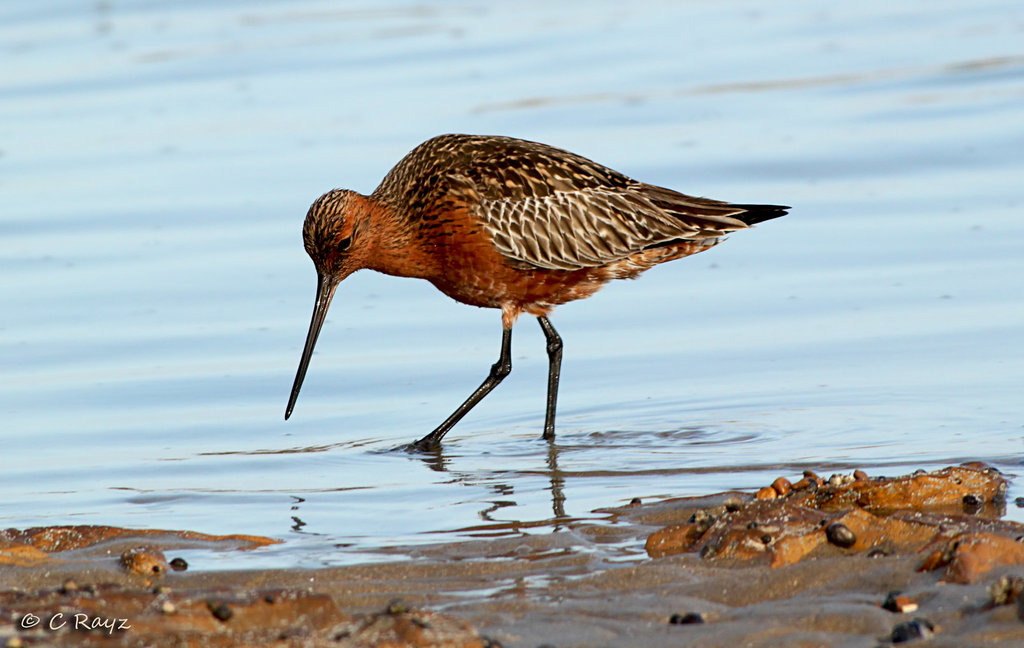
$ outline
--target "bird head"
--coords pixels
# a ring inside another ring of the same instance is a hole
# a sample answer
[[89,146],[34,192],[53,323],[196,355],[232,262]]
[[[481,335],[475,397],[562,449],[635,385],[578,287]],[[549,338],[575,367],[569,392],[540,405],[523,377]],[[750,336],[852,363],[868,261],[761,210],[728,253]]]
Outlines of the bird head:
[[364,249],[358,245],[358,223],[361,203],[367,200],[354,191],[336,189],[324,194],[312,204],[306,216],[303,228],[304,247],[312,260],[317,272],[317,288],[312,318],[285,415],[285,419],[289,418],[297,398],[319,333],[338,284],[351,273],[365,266]]

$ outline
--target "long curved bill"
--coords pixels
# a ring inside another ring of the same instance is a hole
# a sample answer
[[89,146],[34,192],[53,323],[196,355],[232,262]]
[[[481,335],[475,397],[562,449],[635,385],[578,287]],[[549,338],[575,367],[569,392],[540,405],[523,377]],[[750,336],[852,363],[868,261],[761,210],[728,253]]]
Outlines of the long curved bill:
[[315,303],[311,321],[304,347],[285,413],[285,420],[289,418],[292,412],[305,376],[318,336],[324,322],[330,304],[338,285],[338,281],[322,275],[318,273]]

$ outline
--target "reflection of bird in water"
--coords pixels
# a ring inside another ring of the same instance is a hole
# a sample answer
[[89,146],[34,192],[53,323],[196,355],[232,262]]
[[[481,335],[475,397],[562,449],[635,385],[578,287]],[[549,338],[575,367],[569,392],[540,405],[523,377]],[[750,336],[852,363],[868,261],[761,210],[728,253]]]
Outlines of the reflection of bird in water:
[[315,264],[318,280],[314,312],[285,416],[290,416],[326,313],[339,282],[358,269],[368,268],[388,274],[426,279],[447,295],[465,304],[501,309],[503,329],[500,355],[484,382],[441,425],[413,445],[420,449],[436,449],[444,435],[511,371],[511,327],[523,312],[537,317],[548,342],[549,372],[544,438],[553,438],[562,341],[547,317],[554,306],[590,296],[609,280],[632,278],[655,265],[701,252],[717,244],[723,235],[786,214],[787,206],[735,204],[685,195],[669,189],[642,183],[573,153],[534,142],[495,136],[443,135],[423,142],[398,163],[369,197],[347,190],[332,190],[315,201],[306,216],[303,232],[305,248]]

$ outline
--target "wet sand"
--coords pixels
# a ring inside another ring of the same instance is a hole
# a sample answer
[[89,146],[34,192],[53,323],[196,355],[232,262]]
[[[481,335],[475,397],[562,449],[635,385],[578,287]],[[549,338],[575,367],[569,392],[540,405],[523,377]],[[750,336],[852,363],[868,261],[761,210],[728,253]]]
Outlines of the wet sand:
[[[323,646],[875,646],[924,634],[930,646],[1024,645],[1024,625],[1017,596],[1024,587],[1023,525],[1002,520],[1005,481],[996,472],[979,467],[962,467],[889,479],[845,476],[795,479],[774,494],[728,493],[608,509],[613,524],[578,523],[550,533],[394,549],[409,560],[322,569],[209,572],[175,571],[174,551],[202,546],[247,551],[264,541],[250,536],[215,537],[189,533],[88,528],[6,531],[0,551],[0,636],[5,645],[203,646],[240,645]],[[608,546],[645,546],[650,554],[615,558]],[[89,632],[73,629],[76,622],[98,626]],[[833,527],[843,525],[853,540]]]

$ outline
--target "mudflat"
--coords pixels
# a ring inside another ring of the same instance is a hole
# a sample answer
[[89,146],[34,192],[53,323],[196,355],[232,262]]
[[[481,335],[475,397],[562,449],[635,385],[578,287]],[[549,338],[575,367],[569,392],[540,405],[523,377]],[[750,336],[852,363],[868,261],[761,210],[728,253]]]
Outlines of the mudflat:
[[[205,646],[621,646],[872,646],[927,640],[929,646],[1024,645],[1024,525],[1004,520],[1006,480],[996,470],[971,464],[895,477],[848,475],[782,477],[756,493],[726,493],[606,509],[610,524],[568,521],[557,531],[394,549],[404,560],[333,568],[195,572],[173,556],[175,550],[202,548],[246,551],[277,540],[245,535],[211,536],[193,532],[87,527],[11,528],[0,535],[0,640],[2,645]],[[645,547],[645,553],[609,551],[622,546]]]

